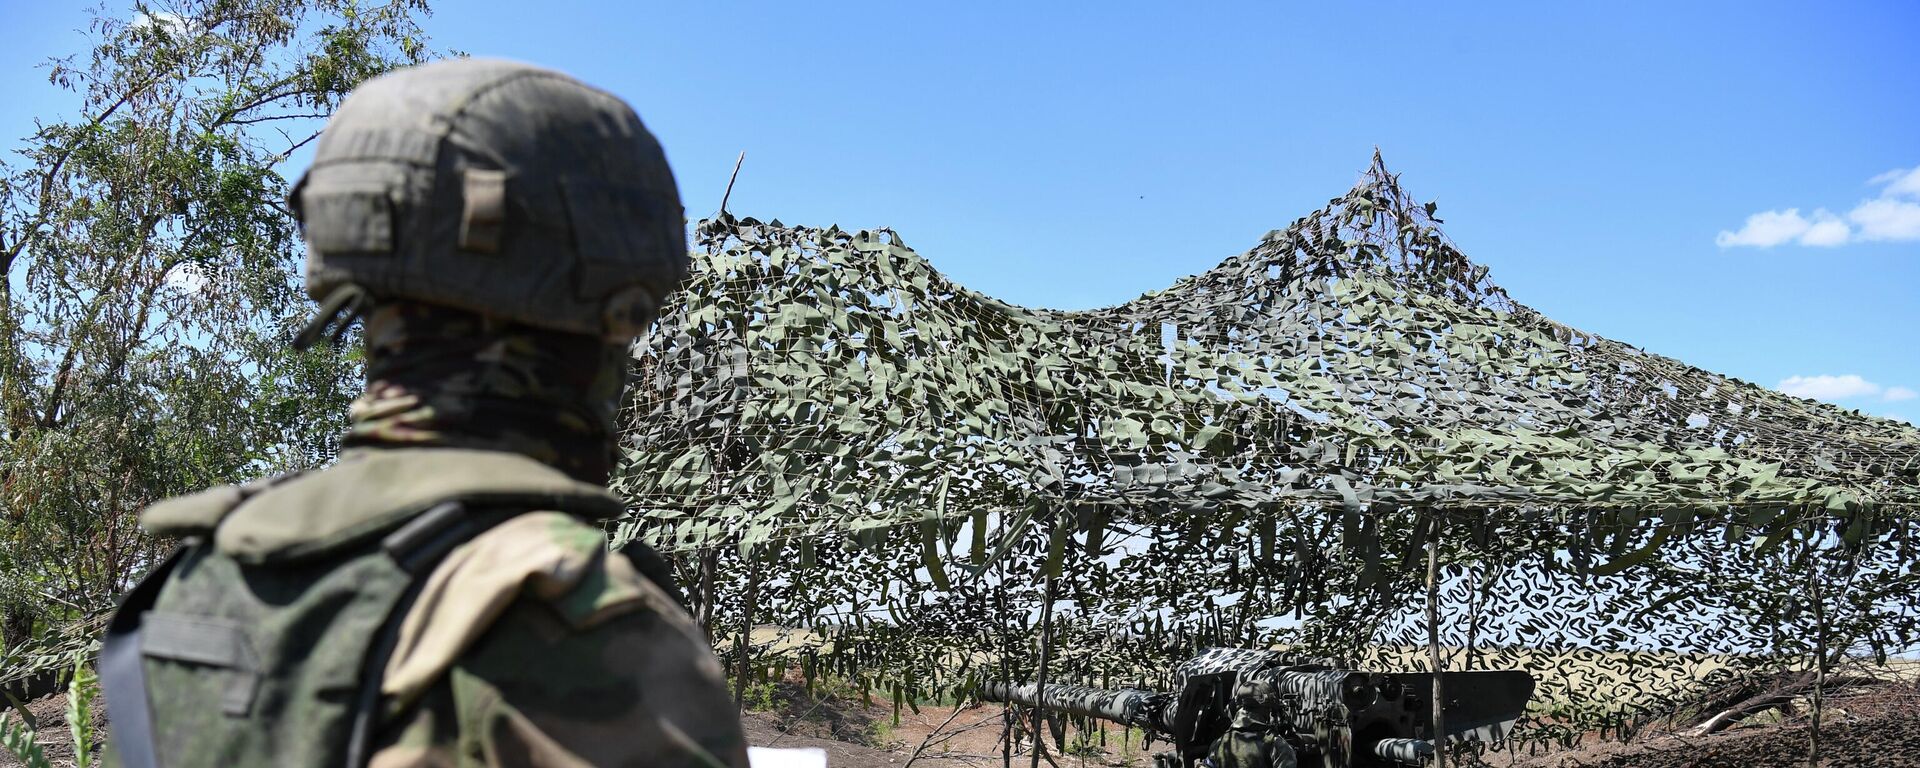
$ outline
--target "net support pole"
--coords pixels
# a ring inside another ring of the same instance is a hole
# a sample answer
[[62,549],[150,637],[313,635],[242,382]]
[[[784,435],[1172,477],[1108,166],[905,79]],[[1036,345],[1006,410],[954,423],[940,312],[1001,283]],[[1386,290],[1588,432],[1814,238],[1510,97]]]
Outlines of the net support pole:
[[1429,532],[1425,606],[1429,653],[1433,676],[1431,701],[1435,768],[1447,768],[1447,745],[1444,721],[1444,661],[1439,638],[1439,561],[1442,521],[1439,510],[1430,510],[1428,532]]
[[1821,576],[1819,541],[1815,540],[1809,553],[1808,582],[1808,591],[1815,623],[1815,675],[1811,698],[1811,720],[1809,732],[1809,766],[1817,767],[1820,763],[1820,733],[1823,710],[1823,697],[1827,665],[1827,625],[1821,588],[1823,580]]
[[747,550],[744,556],[748,567],[748,577],[741,608],[741,628],[735,644],[736,660],[735,696],[738,709],[744,713],[747,680],[751,669],[751,633],[754,627],[754,608],[758,598],[758,589],[761,578],[762,560],[756,547]]
[[[1057,583],[1054,573],[1049,568],[1045,574],[1043,603],[1040,620],[1038,667],[1036,677],[1036,690],[1044,690],[1048,682],[1048,670],[1052,648],[1051,624]],[[1038,768],[1044,748],[1046,729],[1044,703],[1037,701],[1032,709],[1032,717],[1034,746],[1030,761],[1030,768]]]

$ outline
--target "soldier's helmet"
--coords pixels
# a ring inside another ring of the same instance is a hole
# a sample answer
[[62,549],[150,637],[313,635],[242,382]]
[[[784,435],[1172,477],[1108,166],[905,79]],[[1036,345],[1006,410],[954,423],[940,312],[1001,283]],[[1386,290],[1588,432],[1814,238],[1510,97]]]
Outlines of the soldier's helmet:
[[631,107],[618,98],[553,70],[502,60],[458,59],[408,68],[365,82],[344,101],[321,136],[312,165],[293,189],[289,200],[307,242],[306,288],[323,306],[323,317],[338,313],[348,292],[445,305],[543,328],[624,341],[642,332],[687,269],[684,213],[662,149]]

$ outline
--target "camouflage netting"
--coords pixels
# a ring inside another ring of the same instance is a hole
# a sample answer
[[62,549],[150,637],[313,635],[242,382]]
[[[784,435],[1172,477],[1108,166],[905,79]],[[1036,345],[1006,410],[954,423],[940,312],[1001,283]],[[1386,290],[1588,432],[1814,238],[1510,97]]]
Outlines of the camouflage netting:
[[1200,645],[1285,643],[1399,668],[1425,668],[1428,544],[1438,541],[1440,631],[1450,666],[1522,666],[1541,676],[1539,733],[1649,712],[1716,669],[1803,658],[1817,646],[1894,654],[1920,642],[1920,576],[1911,568],[1920,500],[1920,429],[1761,388],[1559,324],[1512,300],[1436,228],[1435,206],[1413,201],[1377,160],[1353,190],[1209,271],[1117,307],[1074,312],[1014,307],[948,281],[889,230],[847,232],[725,217],[701,224],[693,277],[642,357],[618,484],[635,511],[618,529],[676,555],[699,606],[723,635],[748,622],[809,630],[807,640],[754,654],[750,668],[841,672],[894,692],[897,701],[956,691],[975,678],[1033,674],[1046,590],[1054,590],[1047,672],[1053,680],[1135,682]]

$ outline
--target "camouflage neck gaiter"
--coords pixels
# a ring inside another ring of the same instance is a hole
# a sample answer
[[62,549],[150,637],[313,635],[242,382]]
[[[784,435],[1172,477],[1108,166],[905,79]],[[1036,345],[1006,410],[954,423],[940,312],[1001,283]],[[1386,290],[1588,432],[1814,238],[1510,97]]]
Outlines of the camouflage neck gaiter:
[[626,376],[627,349],[589,336],[531,328],[451,308],[406,301],[382,301],[364,315],[367,390],[351,404],[346,447],[460,447],[520,453],[557,468],[584,482],[603,484],[608,480],[614,454],[614,423]]

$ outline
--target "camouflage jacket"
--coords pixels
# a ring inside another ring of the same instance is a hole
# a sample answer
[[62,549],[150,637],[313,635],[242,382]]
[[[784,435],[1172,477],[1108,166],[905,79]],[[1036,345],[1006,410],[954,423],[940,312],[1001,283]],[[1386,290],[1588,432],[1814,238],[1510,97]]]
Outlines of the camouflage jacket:
[[370,761],[374,768],[465,766],[684,766],[704,768],[746,768],[745,742],[718,663],[689,616],[661,588],[639,574],[625,557],[607,552],[602,531],[566,514],[536,511],[505,522],[451,553],[429,578],[421,598],[403,622],[400,646],[388,664],[383,691],[397,703],[411,703]]

